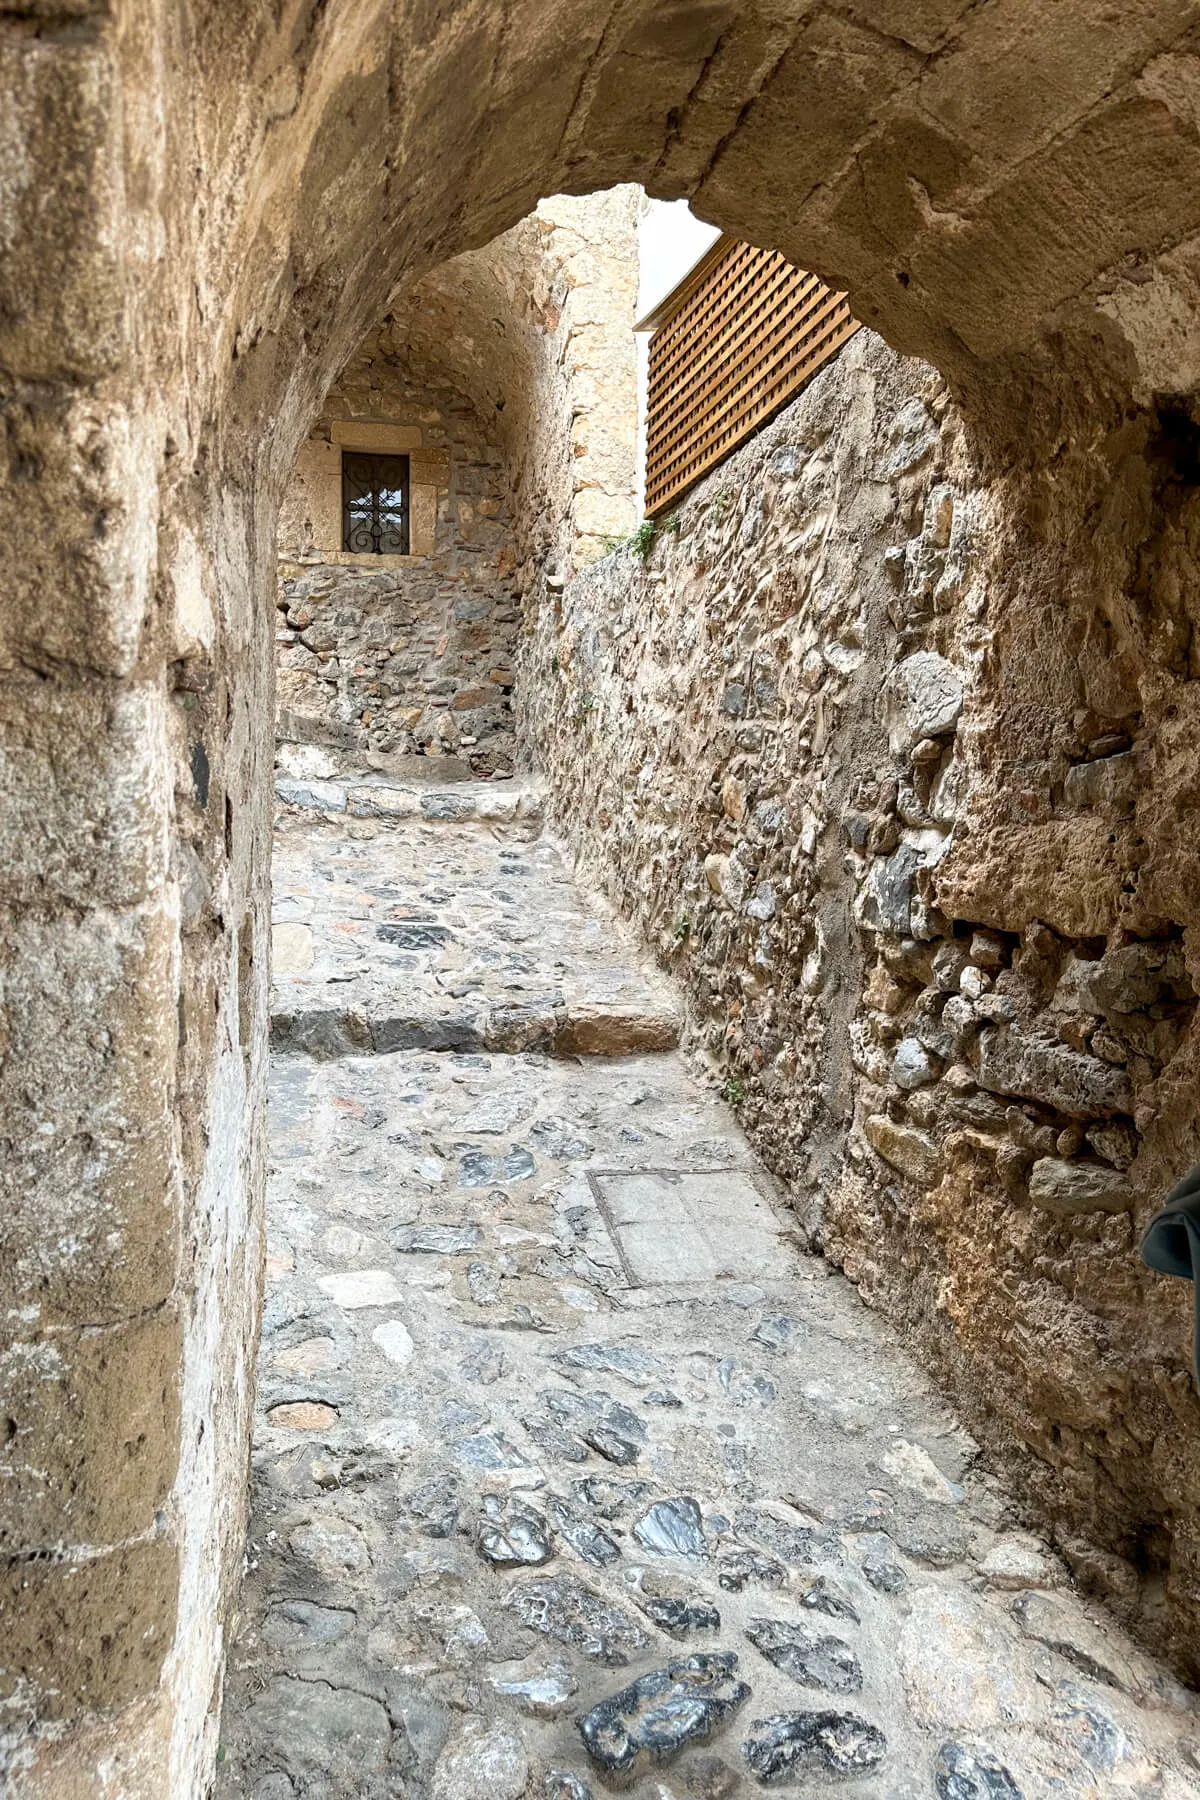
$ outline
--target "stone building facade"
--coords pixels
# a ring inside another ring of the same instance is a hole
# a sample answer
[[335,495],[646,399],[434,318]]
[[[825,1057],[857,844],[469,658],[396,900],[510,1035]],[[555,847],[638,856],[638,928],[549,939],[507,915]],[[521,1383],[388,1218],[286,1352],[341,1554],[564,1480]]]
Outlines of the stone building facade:
[[[514,581],[516,559],[506,467],[495,433],[469,400],[446,390],[415,384],[406,376],[405,345],[394,320],[373,331],[329,392],[313,432],[303,446],[281,512],[277,703],[277,735],[281,742],[315,744],[387,758],[460,754],[477,774],[511,770],[515,753],[511,703],[515,634],[519,616]],[[410,483],[410,553],[358,553],[343,547],[342,454],[360,449],[407,457]]]
[[[637,287],[636,227],[641,191],[627,186],[592,198],[554,197],[496,243],[452,262],[394,298],[392,309],[337,377],[297,458],[280,513],[276,730],[279,743],[359,756],[384,769],[407,757],[446,758],[477,776],[512,773],[516,752],[512,703],[521,587],[535,568],[568,571],[597,556],[635,524],[636,362],[631,332]],[[411,481],[409,553],[358,553],[344,545],[342,459],[359,451],[405,456]],[[329,768],[332,759],[291,754],[292,767]]]

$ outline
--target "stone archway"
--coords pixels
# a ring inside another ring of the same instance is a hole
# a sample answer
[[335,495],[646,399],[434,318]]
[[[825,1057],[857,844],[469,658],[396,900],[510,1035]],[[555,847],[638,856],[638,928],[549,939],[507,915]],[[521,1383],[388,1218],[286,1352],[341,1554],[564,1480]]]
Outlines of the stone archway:
[[[214,1750],[208,1718],[240,1534],[249,1355],[255,1334],[265,994],[266,773],[274,516],[284,477],[323,392],[397,282],[516,223],[543,194],[637,180],[849,287],[858,316],[950,379],[1006,496],[1010,628],[979,753],[990,762],[980,860],[1004,861],[1026,832],[1019,779],[1083,668],[1116,673],[1159,725],[1151,786],[1121,847],[1098,843],[1063,879],[1136,893],[1147,912],[1191,926],[1194,884],[1185,833],[1195,766],[1189,610],[1198,164],[1193,8],[1168,0],[1136,9],[1082,8],[930,0],[902,32],[881,7],[631,1],[395,8],[378,0],[210,8],[199,21],[170,6],[35,3],[0,24],[11,143],[4,274],[5,530],[13,573],[3,613],[5,784],[7,1305],[11,1318],[4,1543],[16,1720],[53,1726],[22,1781],[27,1792],[69,1793],[117,1750],[128,1792],[193,1794]],[[1194,1151],[1194,1119],[1183,1105],[1156,1150],[1159,1177]],[[1176,1382],[1165,1415],[1195,1419]],[[1171,1453],[1164,1483],[1189,1484]]]

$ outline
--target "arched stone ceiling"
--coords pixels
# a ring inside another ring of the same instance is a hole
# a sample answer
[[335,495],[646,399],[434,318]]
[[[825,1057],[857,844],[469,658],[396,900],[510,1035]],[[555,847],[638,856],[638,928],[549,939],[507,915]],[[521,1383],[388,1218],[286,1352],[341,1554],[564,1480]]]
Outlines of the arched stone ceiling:
[[[849,288],[857,313],[899,348],[934,360],[983,410],[1026,403],[1033,378],[1050,387],[1061,368],[1073,386],[1127,397],[1194,383],[1195,234],[1200,223],[1200,9],[1189,0],[1073,0],[919,0],[912,5],[804,0],[484,0],[259,0],[256,6],[211,5],[176,48],[187,74],[156,68],[163,109],[146,104],[128,123],[144,148],[181,110],[203,197],[174,220],[180,238],[196,237],[198,277],[172,304],[192,321],[193,354],[247,416],[271,397],[288,457],[323,385],[374,319],[399,278],[490,239],[528,213],[541,195],[640,181],[655,195],[691,195],[698,213]],[[144,57],[144,43],[127,34],[123,54]]]

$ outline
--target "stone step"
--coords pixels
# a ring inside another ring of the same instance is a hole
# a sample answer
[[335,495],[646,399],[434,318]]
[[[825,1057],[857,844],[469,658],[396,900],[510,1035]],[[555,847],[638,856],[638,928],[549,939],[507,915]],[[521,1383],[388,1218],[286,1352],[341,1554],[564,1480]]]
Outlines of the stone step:
[[322,1061],[347,1056],[417,1050],[498,1053],[540,1052],[557,1056],[618,1057],[671,1050],[679,1044],[681,1017],[670,996],[648,992],[643,1001],[619,1002],[583,997],[573,1002],[560,995],[547,997],[544,1003],[485,1005],[445,1011],[390,1002],[386,996],[298,1005],[290,982],[286,994],[276,993],[271,1020],[271,1044],[275,1050],[306,1053]]
[[[680,1041],[681,1007],[673,986],[643,961],[643,953],[599,894],[584,894],[573,881],[553,840],[527,824],[518,810],[513,828],[462,815],[452,830],[441,811],[405,817],[362,816],[354,824],[302,807],[286,807],[277,823],[274,880],[272,1040],[276,1048],[322,1058],[423,1049],[483,1052],[535,1051],[562,1056],[620,1056],[671,1049]],[[468,783],[449,790],[414,790],[421,800],[457,800]],[[470,783],[496,799],[505,791]]]
[[275,782],[276,797],[282,805],[329,815],[346,815],[354,818],[453,824],[478,822],[494,825],[516,824],[540,829],[544,813],[544,790],[542,784],[530,778],[512,780],[400,783],[378,776],[325,778],[295,777],[279,772]]

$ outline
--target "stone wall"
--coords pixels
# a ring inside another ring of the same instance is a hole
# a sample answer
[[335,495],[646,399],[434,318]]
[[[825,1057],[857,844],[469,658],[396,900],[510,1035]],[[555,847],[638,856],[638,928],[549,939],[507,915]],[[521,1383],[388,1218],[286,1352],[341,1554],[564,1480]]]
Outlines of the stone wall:
[[[1030,578],[1030,495],[1020,478],[986,470],[937,375],[862,332],[781,416],[705,481],[663,527],[645,564],[624,549],[568,584],[529,596],[522,722],[550,776],[559,820],[589,873],[637,923],[687,992],[690,1038],[790,1193],[807,1234],[908,1330],[1079,1572],[1192,1672],[1200,1603],[1200,1410],[1191,1389],[1187,1293],[1140,1266],[1135,1233],[1198,1150],[1191,1085],[1195,1078],[1194,897],[1138,884],[1149,825],[1179,774],[1161,761],[1185,667],[1151,670],[1127,623],[1088,653],[1126,580],[1137,610],[1137,561],[1094,548],[1067,577],[1061,548],[1043,553],[1064,649],[1053,643]],[[1114,544],[1157,480],[1152,421],[1107,473]],[[1064,482],[1102,484],[1100,459],[1063,470]],[[1185,637],[1175,592],[1158,601]]]
[[[477,774],[511,771],[514,753],[512,713],[513,643],[519,617],[513,577],[516,561],[505,459],[492,424],[470,400],[446,389],[415,382],[409,374],[404,333],[390,316],[367,340],[333,386],[300,456],[281,511],[277,705],[278,739],[382,756],[461,754]],[[343,446],[409,454],[411,486],[410,555],[356,555],[341,548],[341,458]]]
[[[277,738],[390,762],[398,757],[459,755],[477,775],[511,772],[515,754],[511,698],[519,607],[516,582],[543,568],[567,571],[594,558],[636,523],[635,468],[637,385],[633,324],[637,283],[636,221],[642,192],[628,186],[590,197],[555,196],[495,243],[456,259],[393,298],[388,314],[338,376],[297,459],[280,514]],[[412,489],[409,556],[356,555],[342,549],[341,464],[343,448],[409,454]]]

